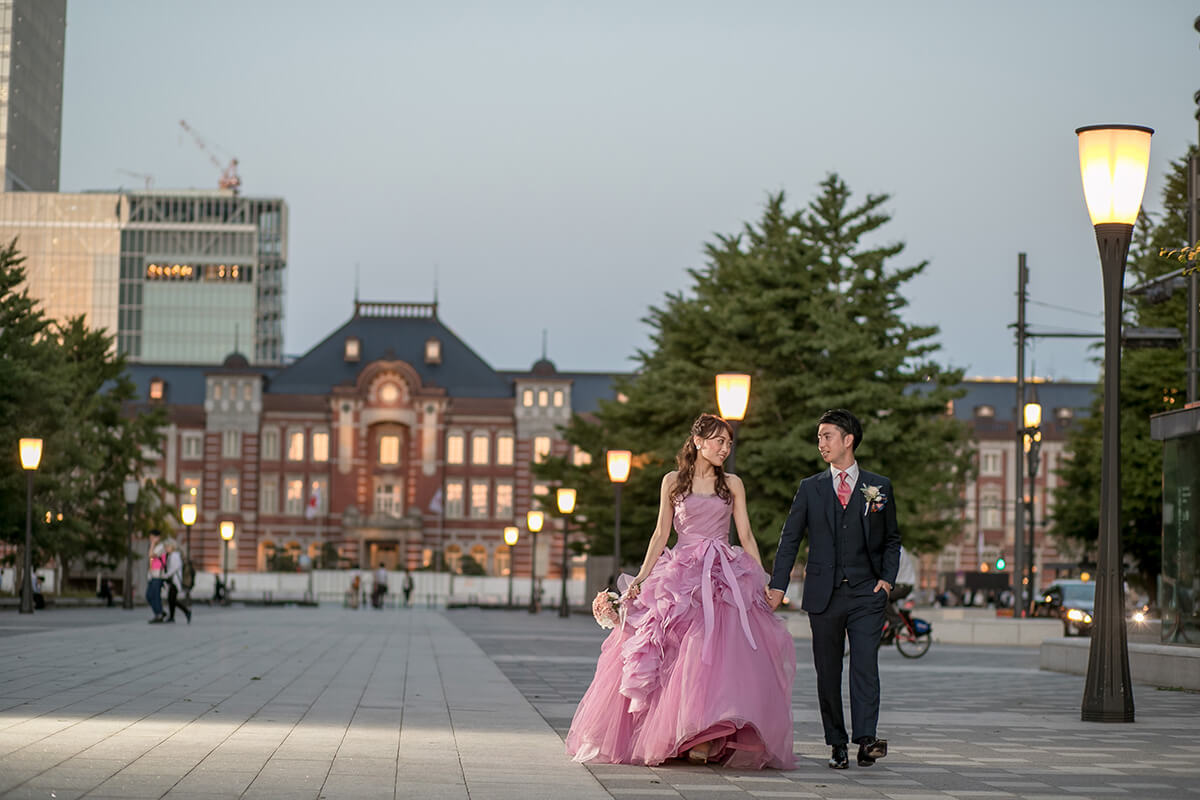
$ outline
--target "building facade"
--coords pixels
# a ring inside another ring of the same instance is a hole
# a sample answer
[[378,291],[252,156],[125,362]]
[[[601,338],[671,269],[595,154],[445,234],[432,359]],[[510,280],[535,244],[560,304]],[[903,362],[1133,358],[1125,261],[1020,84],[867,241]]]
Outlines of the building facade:
[[243,197],[225,189],[213,191],[88,193],[9,192],[0,195],[0,240],[18,239],[18,248],[25,261],[28,288],[52,319],[85,314],[91,326],[115,332],[117,349],[133,362],[215,364],[232,352],[244,352],[254,364],[275,365],[283,362],[284,277],[287,260],[288,209],[283,199]]
[[66,29],[66,0],[0,0],[0,157],[3,161],[4,191],[57,192],[59,183],[65,33]]

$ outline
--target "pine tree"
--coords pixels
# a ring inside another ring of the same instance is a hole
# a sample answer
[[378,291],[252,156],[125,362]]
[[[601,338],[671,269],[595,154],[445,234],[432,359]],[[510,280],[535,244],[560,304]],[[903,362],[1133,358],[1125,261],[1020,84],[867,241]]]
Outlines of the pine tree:
[[828,408],[847,407],[862,419],[866,435],[857,455],[865,468],[891,476],[898,498],[897,508],[906,545],[918,551],[935,551],[960,531],[960,496],[970,461],[966,428],[945,412],[963,375],[934,362],[936,328],[910,325],[899,314],[908,303],[900,291],[926,264],[892,268],[890,262],[903,251],[903,244],[872,244],[889,218],[882,209],[889,197],[875,194],[854,206],[849,189],[836,175],[830,175],[807,210],[787,211],[783,193],[769,197],[760,220],[706,246],[707,265],[689,272],[692,282],[687,292],[670,293],[644,320],[651,328],[651,346],[637,354],[638,370],[617,387],[627,401],[603,403],[595,419],[573,418],[565,433],[569,442],[593,455],[591,466],[574,467],[557,458],[538,467],[540,477],[575,485],[594,553],[612,553],[613,493],[606,477],[603,454],[606,447],[634,450],[636,467],[623,493],[622,548],[631,561],[639,559],[656,521],[660,477],[669,470],[695,416],[715,411],[714,374],[729,371],[752,374],[751,401],[738,435],[735,470],[747,486],[750,519],[764,556],[773,552],[799,479],[824,468],[815,446],[817,418]]

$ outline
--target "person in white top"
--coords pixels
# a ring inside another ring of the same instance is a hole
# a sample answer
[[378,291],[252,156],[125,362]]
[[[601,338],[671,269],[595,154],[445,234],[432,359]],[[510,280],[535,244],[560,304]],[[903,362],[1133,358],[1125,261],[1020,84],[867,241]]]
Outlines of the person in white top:
[[184,561],[176,540],[169,538],[165,544],[167,554],[165,578],[167,582],[169,615],[165,622],[175,623],[175,613],[177,608],[182,609],[189,625],[193,616],[190,607],[179,598],[183,591],[182,574]]
[[383,599],[388,590],[388,574],[384,564],[380,563],[379,568],[375,571],[372,598],[372,606],[378,609],[383,609]]

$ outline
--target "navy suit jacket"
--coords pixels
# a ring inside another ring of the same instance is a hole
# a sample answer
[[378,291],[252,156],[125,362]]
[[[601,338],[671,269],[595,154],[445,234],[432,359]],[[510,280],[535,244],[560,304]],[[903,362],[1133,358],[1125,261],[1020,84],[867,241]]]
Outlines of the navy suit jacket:
[[[834,588],[836,519],[834,503],[838,503],[829,468],[801,481],[781,533],[769,588],[786,591],[802,539],[807,532],[809,544],[801,608],[810,613],[822,613],[827,607]],[[859,477],[844,513],[852,534],[864,536],[870,568],[876,577],[894,586],[898,570],[901,539],[897,523],[895,499],[890,479],[864,470],[860,466]],[[864,486],[878,486],[886,499],[882,509],[868,511],[862,491]]]

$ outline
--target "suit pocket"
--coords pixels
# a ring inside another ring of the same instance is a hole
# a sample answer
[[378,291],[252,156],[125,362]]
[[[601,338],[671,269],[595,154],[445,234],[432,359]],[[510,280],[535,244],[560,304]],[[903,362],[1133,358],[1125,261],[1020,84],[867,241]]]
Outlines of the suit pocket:
[[805,576],[807,577],[811,575],[817,575],[821,574],[821,570],[820,565],[810,564],[805,567]]

